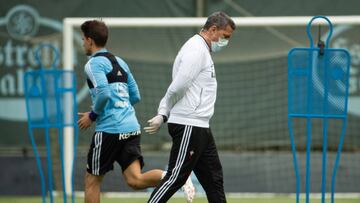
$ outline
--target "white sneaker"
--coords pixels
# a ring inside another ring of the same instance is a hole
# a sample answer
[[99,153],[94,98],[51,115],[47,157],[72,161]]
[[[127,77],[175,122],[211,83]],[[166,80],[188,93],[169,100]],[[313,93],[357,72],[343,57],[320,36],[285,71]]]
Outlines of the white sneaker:
[[188,203],[192,203],[193,200],[195,196],[195,187],[194,187],[192,182],[191,180],[191,176],[189,176],[186,182],[182,187],[183,193],[184,191],[185,198],[187,202]]

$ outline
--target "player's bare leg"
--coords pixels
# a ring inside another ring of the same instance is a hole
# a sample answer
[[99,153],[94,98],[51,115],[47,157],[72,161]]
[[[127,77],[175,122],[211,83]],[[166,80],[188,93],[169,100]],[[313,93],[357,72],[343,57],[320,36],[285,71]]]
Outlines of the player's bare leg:
[[85,179],[85,203],[100,203],[100,186],[103,179],[103,176],[96,176],[86,172]]
[[[139,190],[144,189],[150,187],[154,187],[158,185],[165,174],[165,172],[161,170],[157,169],[151,170],[144,173],[141,172],[141,168],[139,160],[137,160],[130,164],[130,165],[123,173],[125,180],[130,187],[135,190]],[[190,176],[182,188],[185,194],[185,199],[186,199],[188,203],[190,203],[193,201],[195,194],[195,189],[192,183],[191,178]]]
[[131,163],[123,173],[125,180],[130,187],[135,190],[139,190],[144,189],[150,187],[154,187],[160,183],[162,176],[163,171],[161,170],[156,169],[152,170],[142,173],[141,170],[141,166],[139,160],[136,160],[132,163]]

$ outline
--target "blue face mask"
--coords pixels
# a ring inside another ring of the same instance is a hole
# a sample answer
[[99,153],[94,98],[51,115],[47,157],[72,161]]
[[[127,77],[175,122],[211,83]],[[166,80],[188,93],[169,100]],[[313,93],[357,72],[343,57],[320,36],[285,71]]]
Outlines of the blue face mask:
[[221,37],[217,42],[211,41],[211,51],[213,52],[217,52],[221,50],[228,45],[229,40]]

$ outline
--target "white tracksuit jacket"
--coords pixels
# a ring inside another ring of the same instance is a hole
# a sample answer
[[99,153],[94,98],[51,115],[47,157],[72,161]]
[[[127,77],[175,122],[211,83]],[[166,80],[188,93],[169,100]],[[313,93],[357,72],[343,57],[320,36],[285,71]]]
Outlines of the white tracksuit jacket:
[[168,123],[173,123],[208,128],[209,126],[209,122],[214,112],[214,107],[216,99],[217,89],[217,83],[215,73],[214,64],[211,57],[209,48],[205,41],[198,33],[188,40],[182,47],[177,55],[173,65],[172,81],[165,95],[161,101],[158,110],[158,114],[168,116]]

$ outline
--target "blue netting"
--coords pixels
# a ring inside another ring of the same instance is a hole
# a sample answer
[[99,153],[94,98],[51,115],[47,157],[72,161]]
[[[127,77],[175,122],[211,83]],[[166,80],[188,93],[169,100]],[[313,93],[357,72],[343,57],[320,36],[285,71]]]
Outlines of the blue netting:
[[[28,105],[28,118],[33,127],[59,127],[68,125],[72,126],[74,122],[74,116],[66,117],[66,108],[64,111],[64,102],[67,97],[72,101],[75,94],[76,86],[74,73],[60,70],[38,70],[36,71],[30,71],[25,73],[25,94]],[[43,82],[46,85],[42,85]]]
[[288,72],[289,70],[289,78],[288,82],[289,88],[289,114],[301,116],[311,116],[315,117],[318,116],[337,117],[346,115],[347,94],[348,94],[347,88],[350,60],[348,52],[342,49],[325,49],[324,55],[319,55],[319,48],[296,48],[291,50],[288,57],[289,63]]

